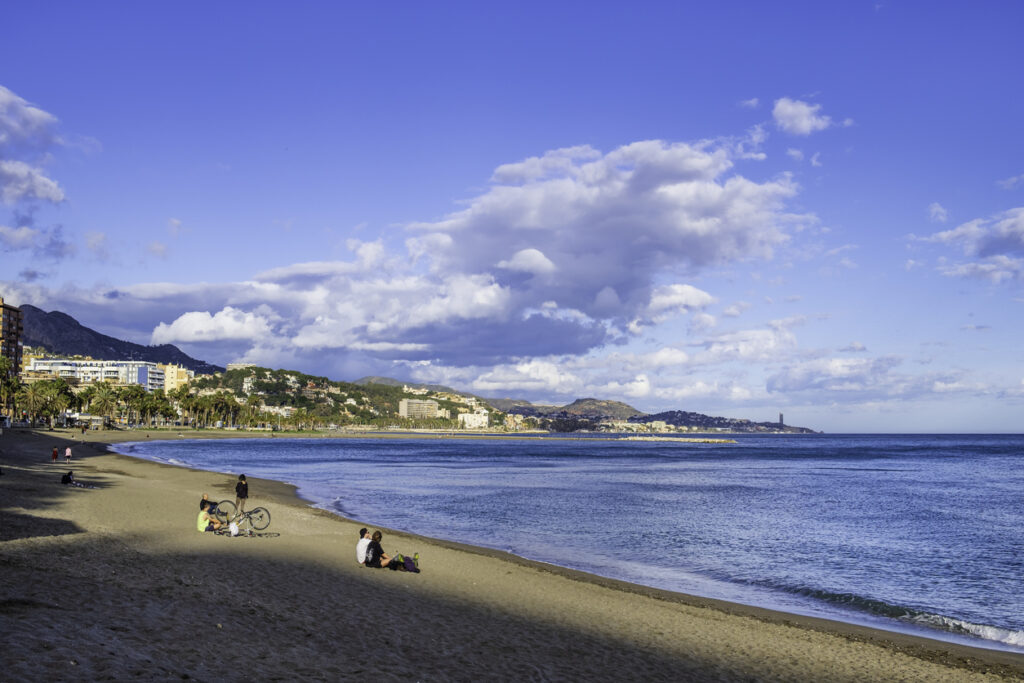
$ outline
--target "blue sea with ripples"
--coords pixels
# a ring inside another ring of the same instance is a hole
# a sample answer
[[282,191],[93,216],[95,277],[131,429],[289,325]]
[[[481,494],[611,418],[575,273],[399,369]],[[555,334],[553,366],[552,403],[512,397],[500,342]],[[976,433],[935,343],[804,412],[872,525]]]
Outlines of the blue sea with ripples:
[[[510,440],[473,440],[432,438],[256,439],[159,441],[119,445],[116,450],[147,459],[289,482],[316,505],[349,518],[429,536],[494,548],[529,558],[657,588],[1024,653],[1024,435],[740,435],[734,445],[532,437]],[[260,491],[254,485],[251,498],[258,505]]]

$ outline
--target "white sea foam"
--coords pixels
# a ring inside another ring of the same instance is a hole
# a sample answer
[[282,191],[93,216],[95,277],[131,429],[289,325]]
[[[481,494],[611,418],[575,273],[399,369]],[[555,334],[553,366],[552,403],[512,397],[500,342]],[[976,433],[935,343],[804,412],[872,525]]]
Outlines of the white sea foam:
[[933,628],[937,628],[955,633],[969,634],[982,639],[1019,647],[1024,646],[1024,631],[1011,630],[987,625],[981,625],[940,615],[928,614],[920,614],[911,619],[912,622]]

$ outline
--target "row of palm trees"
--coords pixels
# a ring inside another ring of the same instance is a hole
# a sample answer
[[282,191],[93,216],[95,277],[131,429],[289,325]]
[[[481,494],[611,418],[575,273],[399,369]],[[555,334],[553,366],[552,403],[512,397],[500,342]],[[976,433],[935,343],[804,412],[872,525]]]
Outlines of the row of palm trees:
[[130,424],[156,427],[174,425],[206,428],[213,426],[274,428],[288,430],[319,430],[339,422],[338,416],[316,415],[302,409],[296,410],[289,418],[264,412],[260,397],[254,395],[241,402],[229,391],[200,395],[190,393],[186,385],[166,394],[162,389],[147,393],[140,385],[115,386],[101,381],[76,392],[64,379],[47,380],[24,384],[14,381],[0,362],[0,414],[23,415],[33,424],[45,422],[53,426],[68,412],[88,413],[112,422],[119,418]]

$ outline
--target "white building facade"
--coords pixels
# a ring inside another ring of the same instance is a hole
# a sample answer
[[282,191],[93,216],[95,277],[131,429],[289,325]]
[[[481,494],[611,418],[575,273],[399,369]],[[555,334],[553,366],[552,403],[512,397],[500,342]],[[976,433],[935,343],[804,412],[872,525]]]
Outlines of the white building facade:
[[458,414],[458,420],[460,428],[467,429],[486,429],[489,425],[489,415],[485,412],[476,412],[472,413],[462,413]]
[[399,400],[399,416],[412,419],[428,419],[438,417],[438,409],[439,405],[436,401],[430,400],[406,399]]
[[80,384],[92,384],[100,381],[123,385],[134,384],[140,385],[148,392],[164,388],[165,380],[165,372],[158,364],[144,361],[120,361],[61,359],[36,359],[31,360],[28,370],[47,374]]

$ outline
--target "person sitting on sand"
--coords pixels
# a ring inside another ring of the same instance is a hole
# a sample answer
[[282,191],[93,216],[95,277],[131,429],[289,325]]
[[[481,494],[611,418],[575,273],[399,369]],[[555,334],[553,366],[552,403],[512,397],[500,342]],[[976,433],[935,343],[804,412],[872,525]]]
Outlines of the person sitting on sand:
[[197,531],[202,532],[214,532],[220,529],[222,525],[220,521],[210,515],[208,509],[212,505],[207,499],[201,502],[199,514],[197,518]]
[[367,549],[371,542],[370,536],[366,527],[359,530],[359,540],[356,546],[356,559],[359,564],[364,564],[366,560]]
[[380,543],[382,539],[382,533],[378,530],[373,532],[371,542],[367,545],[364,564],[368,567],[375,568],[387,568],[390,564],[392,558],[384,552]]
[[209,506],[208,513],[212,515],[216,513],[218,507],[218,503],[210,500],[208,493],[203,493],[202,498],[200,504],[200,510],[202,510],[205,502]]
[[62,475],[61,484],[73,486],[81,488],[95,488],[95,487],[84,484],[75,480],[72,471],[68,471],[65,475]]
[[383,534],[378,530],[373,533],[372,538],[366,549],[364,566],[375,568],[387,568],[393,570],[419,572],[419,556],[417,552],[412,558],[406,558],[399,554],[393,558],[384,553],[380,543]]

